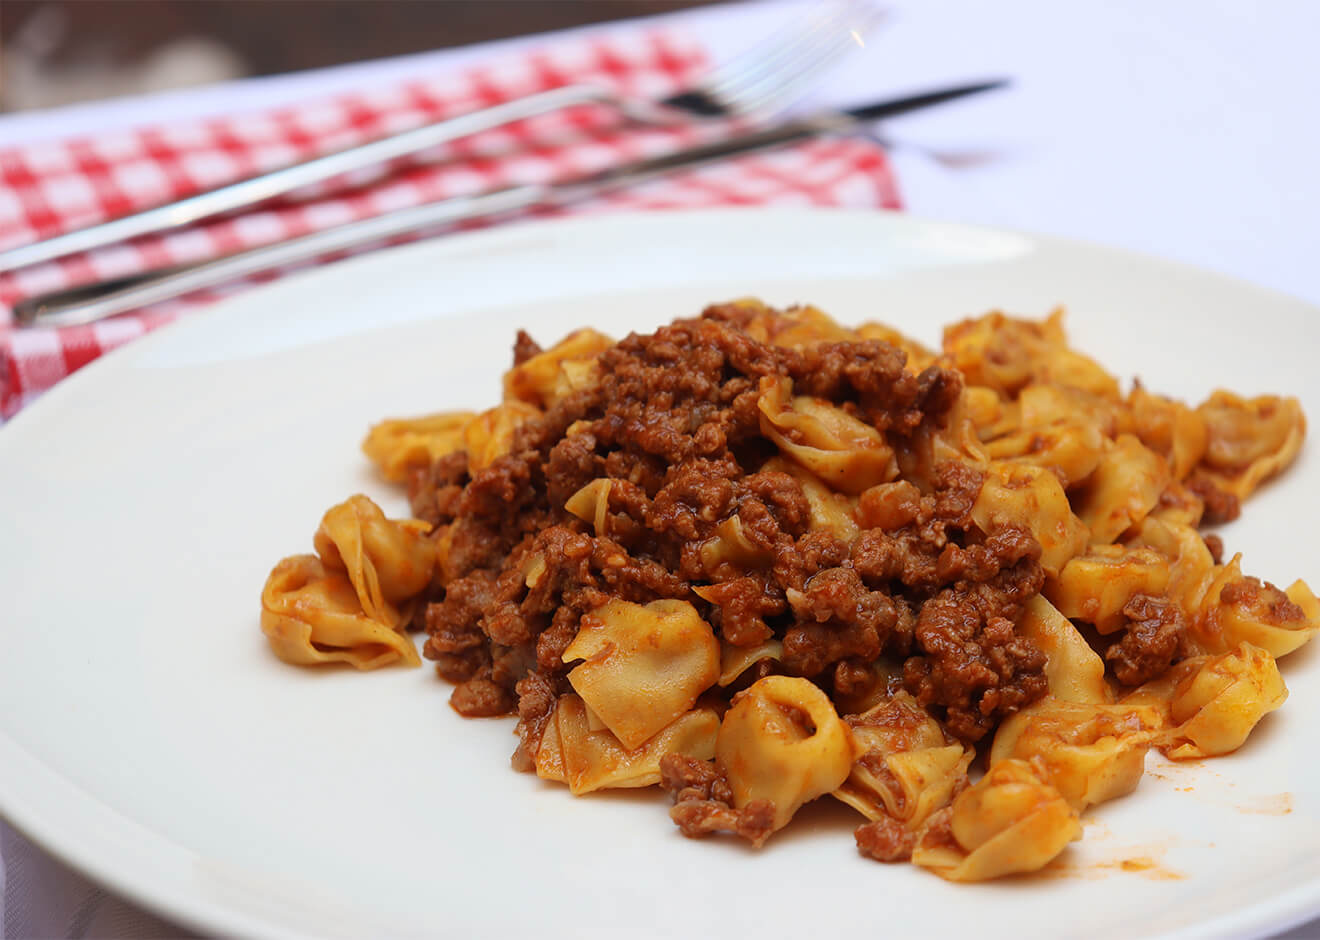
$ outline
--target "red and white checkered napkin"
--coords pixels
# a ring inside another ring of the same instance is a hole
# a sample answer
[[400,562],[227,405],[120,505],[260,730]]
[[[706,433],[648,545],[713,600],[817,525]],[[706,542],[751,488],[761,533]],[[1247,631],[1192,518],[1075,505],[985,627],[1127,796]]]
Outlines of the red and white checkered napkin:
[[[419,76],[413,81],[276,110],[0,150],[0,247],[7,247],[103,220],[330,150],[560,85],[586,80],[608,83],[628,93],[661,97],[699,78],[708,61],[698,43],[673,31],[633,30],[565,41],[457,73]],[[12,304],[25,296],[165,265],[192,262],[415,204],[521,182],[555,179],[661,151],[693,138],[692,129],[610,129],[611,116],[599,109],[574,109],[454,142],[423,162],[313,190],[256,211],[0,275],[0,421],[8,417],[83,364],[193,308],[280,272],[82,327],[19,329],[12,324]],[[897,208],[898,199],[887,159],[877,144],[861,139],[822,139],[673,176],[578,207],[574,211],[738,205],[836,205]]]

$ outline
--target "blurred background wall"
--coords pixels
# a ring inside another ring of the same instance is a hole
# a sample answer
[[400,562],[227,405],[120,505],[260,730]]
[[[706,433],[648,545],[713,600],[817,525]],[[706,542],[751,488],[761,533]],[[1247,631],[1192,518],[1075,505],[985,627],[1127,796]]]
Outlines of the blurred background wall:
[[662,13],[711,3],[717,0],[0,0],[0,111],[14,111],[337,64],[551,30],[595,22]]

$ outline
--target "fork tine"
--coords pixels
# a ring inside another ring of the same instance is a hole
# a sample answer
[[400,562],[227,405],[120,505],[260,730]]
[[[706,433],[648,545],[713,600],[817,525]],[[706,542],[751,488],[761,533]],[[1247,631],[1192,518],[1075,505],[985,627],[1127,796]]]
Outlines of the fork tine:
[[770,38],[718,68],[701,84],[702,91],[731,112],[746,113],[764,109],[776,100],[786,101],[790,92],[798,90],[857,41],[853,34],[866,30],[880,18],[880,11],[870,5],[855,2],[837,3],[822,12],[818,9],[805,22],[800,20],[789,24]]
[[860,45],[860,36],[884,18],[884,14],[873,7],[863,7],[853,4],[832,19],[828,27],[806,39],[794,49],[785,49],[786,54],[773,68],[765,70],[723,93],[728,107],[740,113],[757,113],[775,110],[790,103],[825,70],[835,64],[840,57]]
[[838,20],[838,3],[817,7],[804,17],[797,17],[755,45],[744,50],[732,58],[717,65],[701,79],[699,84],[703,90],[711,94],[722,94],[728,89],[738,87],[765,74],[793,55],[811,38],[832,27]]

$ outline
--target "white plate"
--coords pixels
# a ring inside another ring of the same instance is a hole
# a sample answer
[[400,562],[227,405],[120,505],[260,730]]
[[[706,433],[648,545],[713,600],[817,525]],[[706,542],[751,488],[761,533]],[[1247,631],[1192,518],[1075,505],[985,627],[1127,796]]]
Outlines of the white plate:
[[[878,936],[1244,935],[1281,929],[1320,912],[1320,728],[1320,661],[1310,648],[1283,663],[1293,697],[1237,755],[1200,766],[1171,767],[1153,757],[1139,793],[1091,812],[1085,840],[1068,850],[1065,876],[955,887],[911,866],[881,866],[856,855],[849,812],[820,800],[758,854],[730,840],[685,841],[666,818],[667,799],[655,790],[571,799],[564,790],[510,770],[512,720],[460,720],[431,670],[313,671],[280,665],[258,631],[258,595],[267,571],[280,556],[306,550],[323,509],[360,489],[402,514],[405,499],[373,476],[357,448],[366,427],[379,417],[494,403],[516,327],[549,341],[584,323],[618,334],[697,312],[705,302],[753,293],[775,303],[814,301],[846,322],[878,317],[933,343],[943,323],[994,307],[1039,316],[1066,302],[1075,341],[1125,378],[1139,374],[1152,388],[1196,400],[1220,384],[1244,393],[1289,392],[1320,416],[1320,383],[1313,361],[1320,311],[1281,296],[1180,266],[1074,243],[868,213],[746,210],[601,218],[505,228],[376,254],[253,291],[90,365],[0,431],[0,586],[4,615],[0,684],[0,807],[17,826],[88,873],[167,914],[209,930],[266,936],[687,934],[791,936],[863,931]],[[1320,512],[1320,471],[1312,445],[1284,479],[1266,488],[1224,534],[1229,551],[1244,550],[1247,570],[1283,583],[1320,573],[1309,535]],[[1143,857],[1153,868],[1125,872],[1120,863]]]

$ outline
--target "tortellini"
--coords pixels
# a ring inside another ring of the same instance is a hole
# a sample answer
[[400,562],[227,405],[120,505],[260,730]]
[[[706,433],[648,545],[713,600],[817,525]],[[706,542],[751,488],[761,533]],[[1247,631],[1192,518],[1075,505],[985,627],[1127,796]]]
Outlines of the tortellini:
[[1021,390],[1016,403],[1021,426],[1027,428],[1041,428],[1056,424],[1093,427],[1110,440],[1118,434],[1123,410],[1111,395],[1097,393],[1065,385],[1033,384]]
[[1153,549],[1142,546],[1098,545],[1068,561],[1056,577],[1047,582],[1044,593],[1064,617],[1091,623],[1101,635],[1113,633],[1126,623],[1122,608],[1136,595],[1162,596],[1168,586],[1171,575],[1169,559]]
[[924,830],[912,854],[912,861],[951,881],[979,881],[1040,870],[1062,852],[1070,842],[1081,837],[1081,828],[1077,811],[1047,780],[1048,775],[1039,762],[1008,758],[993,765],[981,780],[957,796],[949,809],[942,812],[944,825],[930,825]]
[[1077,703],[1104,704],[1112,698],[1105,676],[1104,662],[1078,631],[1075,626],[1043,597],[1039,595],[1029,600],[1017,631],[1032,641],[1046,656],[1045,674],[1051,695],[1060,700]]
[[1100,462],[1107,446],[1106,430],[1114,422],[1108,403],[1082,392],[1060,386],[1031,385],[1022,390],[1011,411],[1016,420],[982,432],[986,454],[995,460],[1009,459],[1051,470],[1057,474],[1065,488],[1088,478]]
[[595,717],[580,697],[570,694],[560,697],[545,729],[536,755],[535,768],[539,777],[567,784],[573,796],[607,788],[635,788],[651,786],[661,782],[660,760],[670,753],[701,759],[714,757],[719,723],[718,714],[711,708],[698,708],[683,714],[638,746],[628,749],[606,726],[593,727]]
[[1174,479],[1161,495],[1158,504],[1147,517],[1148,521],[1153,520],[1162,522],[1195,527],[1200,524],[1205,514],[1205,501],[1185,483]]
[[827,794],[859,812],[858,850],[881,861],[908,859],[953,882],[979,881],[1042,869],[1080,835],[1079,814],[1136,788],[1152,746],[1176,761],[1232,753],[1288,694],[1275,662],[1320,633],[1320,600],[1302,580],[1283,590],[1248,576],[1199,525],[1231,519],[1252,492],[1298,456],[1306,424],[1296,399],[1215,393],[1196,409],[1117,379],[1066,342],[1061,310],[1040,323],[993,313],[948,327],[936,351],[878,322],[849,329],[811,305],[781,312],[748,298],[618,345],[594,329],[579,329],[544,351],[522,333],[497,407],[378,423],[361,446],[386,480],[406,483],[419,520],[392,520],[361,494],[327,511],[313,539],[316,553],[281,560],[262,589],[261,627],[277,657],[295,664],[420,665],[408,628],[425,624],[443,677],[463,682],[461,715],[519,713],[517,768],[566,785],[573,795],[661,784],[676,796],[671,816],[686,836],[730,831],[759,847],[809,802]]
[[1217,656],[1194,657],[1178,664],[1162,677],[1141,687],[1124,699],[1124,705],[1147,705],[1164,711],[1168,728],[1161,737],[1160,747],[1170,759],[1181,760],[1215,756],[1229,753],[1240,747],[1263,716],[1279,708],[1287,698],[1288,693],[1273,657],[1266,651],[1244,642],[1234,650]]
[[1138,382],[1129,395],[1128,404],[1131,415],[1132,432],[1151,450],[1165,458],[1175,480],[1183,480],[1205,455],[1209,440],[1208,430],[1203,416],[1180,402],[1150,393]]
[[392,482],[404,482],[412,472],[429,469],[437,459],[459,451],[467,454],[469,472],[476,473],[510,451],[514,432],[519,426],[542,415],[541,409],[530,403],[514,399],[479,414],[468,412],[448,412],[411,419],[392,419],[373,426],[362,445],[363,451],[377,466],[385,478]]
[[1192,627],[1192,639],[1204,652],[1222,652],[1245,642],[1261,648],[1278,658],[1295,651],[1320,631],[1320,604],[1305,582],[1296,581],[1286,592],[1256,579],[1242,576],[1240,569],[1240,556],[1236,556],[1219,570],[1208,588]]
[[464,428],[477,416],[470,412],[446,412],[409,419],[389,419],[372,426],[362,445],[362,450],[377,466],[385,478],[392,482],[404,482],[412,471],[427,470],[437,459],[462,449]]
[[1291,463],[1299,452],[1306,428],[1305,419],[1298,400],[1269,395],[1247,400],[1230,392],[1219,390],[1196,410],[1208,429],[1208,446],[1199,472],[1213,480],[1217,485],[1241,498],[1248,496],[1263,482]]
[[421,664],[413,641],[391,625],[364,615],[355,589],[344,573],[329,569],[314,555],[298,555],[283,559],[272,571],[263,587],[261,626],[275,655],[285,662],[297,665],[313,665],[342,662],[366,671],[399,661],[414,667]]
[[1067,346],[1062,325],[1062,311],[1057,311],[1044,322],[1035,322],[1011,318],[997,312],[953,325],[944,331],[944,350],[972,385],[989,387],[1009,398],[1030,383],[1061,385],[1089,392],[1101,397],[1118,399],[1117,381],[1094,361]]
[[389,520],[371,500],[359,494],[327,511],[313,540],[318,556],[302,555],[284,559],[269,575],[262,594],[262,628],[274,652],[283,660],[300,666],[343,661],[364,670],[399,661],[415,667],[421,663],[412,641],[401,632],[407,619],[405,606],[429,586],[436,558],[434,543],[426,536],[430,525],[416,520]]
[[541,415],[540,409],[521,401],[513,400],[495,407],[477,416],[463,428],[463,446],[467,453],[470,472],[476,473],[511,451],[514,431],[522,424]]
[[[1241,573],[1239,555],[1225,565],[1216,565],[1205,542],[1194,528],[1181,523],[1147,518],[1129,545],[1133,553],[1152,550],[1169,560],[1167,584],[1161,594],[1176,602],[1187,615],[1188,629],[1183,639],[1190,653],[1221,653],[1245,641],[1264,648],[1277,658],[1291,653],[1320,632],[1320,604],[1304,581],[1294,582],[1285,592]],[[1057,594],[1062,590],[1063,577],[1048,591]]]
[[1019,402],[1004,400],[994,389],[982,386],[971,385],[964,387],[960,400],[962,416],[971,422],[981,440],[990,441],[1017,431],[1021,426],[1021,410]]
[[990,467],[979,495],[971,511],[972,518],[982,531],[992,534],[1006,526],[1015,526],[1028,530],[1042,546],[1041,565],[1050,575],[1057,574],[1064,564],[1087,544],[1088,529],[1074,514],[1058,478],[1047,469],[998,461]]
[[1078,515],[1090,530],[1092,543],[1111,543],[1131,527],[1141,522],[1158,503],[1161,495],[1172,478],[1165,460],[1142,444],[1135,435],[1123,434],[1102,457],[1078,502]]
[[956,789],[966,782],[966,771],[975,753],[944,733],[938,722],[906,692],[899,692],[866,712],[847,720],[859,755],[846,782],[832,794],[873,821],[886,816],[915,832],[934,812],[949,803]]
[[780,661],[783,656],[783,644],[778,640],[768,640],[752,647],[738,646],[726,642],[722,644],[720,674],[717,683],[722,688],[731,685],[752,667],[765,660]]
[[736,696],[720,727],[715,760],[727,776],[737,810],[756,800],[768,800],[774,805],[773,830],[782,829],[803,804],[838,789],[851,773],[855,754],[852,736],[823,691],[806,679],[783,676],[767,676]]
[[792,396],[792,381],[786,377],[765,377],[760,383],[758,403],[762,433],[776,444],[784,454],[810,471],[824,482],[842,492],[854,495],[874,485],[892,480],[898,476],[898,464],[894,452],[880,432],[827,401],[806,396]]
[[1169,560],[1169,577],[1164,595],[1177,602],[1182,609],[1189,612],[1199,609],[1215,573],[1214,559],[1204,540],[1194,528],[1184,523],[1147,518],[1137,530],[1136,535],[1126,544],[1132,548],[1149,547]]
[[809,306],[793,307],[781,314],[769,313],[760,317],[750,325],[749,333],[756,335],[772,345],[791,348],[799,348],[823,342],[849,342],[858,340],[858,333],[842,326],[817,308]]
[[378,506],[365,496],[359,494],[327,511],[314,537],[314,549],[328,567],[344,571],[353,585],[365,614],[383,624],[397,625],[402,619],[398,606],[421,592],[429,584],[436,557],[435,544],[426,536],[431,526],[418,520],[388,520]]
[[1089,477],[1101,461],[1105,445],[1105,438],[1094,425],[1062,422],[1039,428],[1026,428],[990,441],[984,445],[984,451],[988,457],[998,460],[1009,459],[1055,472],[1064,486],[1070,486]]
[[1010,759],[1037,760],[1046,778],[1078,812],[1091,805],[1122,796],[1136,788],[1143,773],[1145,756],[1163,723],[1158,709],[1133,705],[1080,704],[1050,697],[1007,719],[997,731],[990,754],[991,764]]
[[[1309,587],[1305,581],[1298,579],[1289,586],[1284,592],[1289,601],[1297,607],[1309,625],[1308,631],[1303,639],[1303,643],[1312,638],[1320,627],[1320,599]],[[1277,652],[1267,644],[1260,643],[1272,652],[1277,657],[1285,655],[1285,652]],[[1300,647],[1301,643],[1297,643],[1288,652]]]
[[598,375],[595,358],[614,343],[609,337],[592,329],[582,329],[573,332],[551,348],[537,354],[506,372],[503,380],[505,401],[520,401],[542,408],[548,408],[576,390],[589,387],[597,381]]
[[626,748],[635,749],[691,708],[700,694],[715,684],[720,674],[720,646],[710,627],[685,600],[658,600],[642,606],[614,598],[583,618],[576,637],[563,653],[564,663],[583,660],[568,673],[569,684]]

